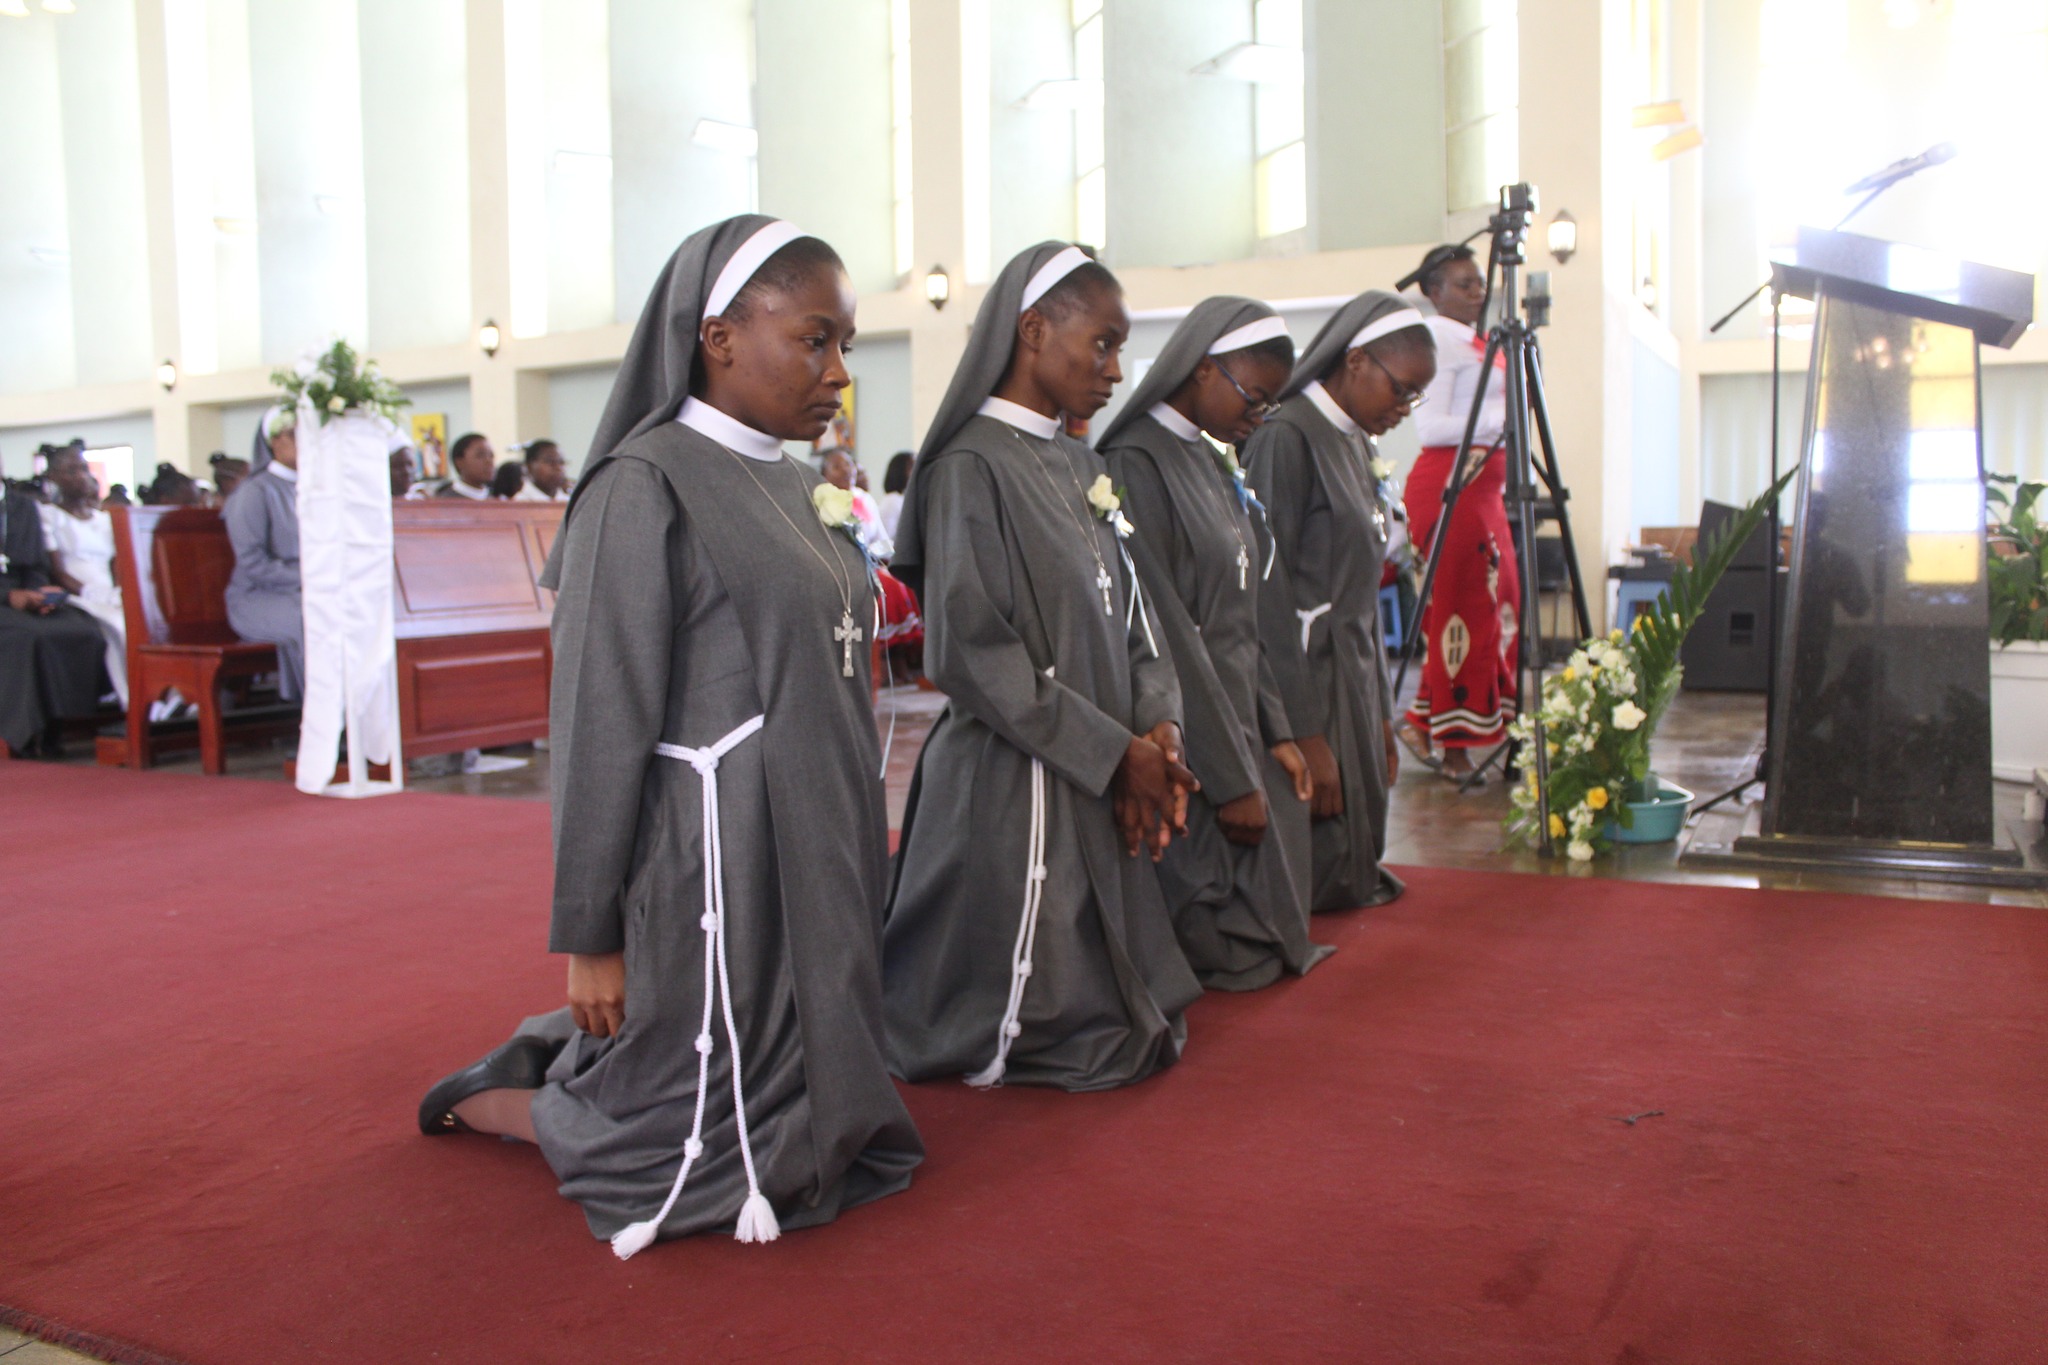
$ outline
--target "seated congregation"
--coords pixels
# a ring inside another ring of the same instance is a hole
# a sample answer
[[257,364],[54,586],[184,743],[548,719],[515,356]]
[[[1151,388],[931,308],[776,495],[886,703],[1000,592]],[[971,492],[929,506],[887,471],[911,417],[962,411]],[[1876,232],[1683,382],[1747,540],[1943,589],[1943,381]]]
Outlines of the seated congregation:
[[[549,949],[566,957],[566,1006],[519,1021],[505,1044],[429,1089],[418,1117],[425,1134],[485,1133],[529,1141],[618,1256],[705,1230],[763,1242],[907,1187],[925,1149],[891,1079],[1102,1091],[1169,1069],[1191,1044],[1184,1014],[1204,988],[1247,991],[1311,970],[1330,950],[1313,942],[1311,915],[1388,903],[1404,889],[1382,860],[1397,747],[1377,601],[1396,509],[1374,442],[1412,411],[1435,378],[1437,343],[1423,313],[1401,295],[1370,290],[1342,305],[1301,353],[1270,306],[1220,297],[1195,307],[1094,446],[1079,437],[1119,385],[1131,322],[1117,278],[1081,248],[1053,240],[1018,253],[989,286],[939,413],[872,524],[829,457],[825,477],[782,450],[825,433],[847,386],[855,297],[834,249],[780,220],[745,214],[694,233],[669,260],[643,310],[542,582],[556,589],[551,736],[556,862]],[[923,671],[947,701],[919,755],[892,867],[867,654],[893,583],[921,613]]]

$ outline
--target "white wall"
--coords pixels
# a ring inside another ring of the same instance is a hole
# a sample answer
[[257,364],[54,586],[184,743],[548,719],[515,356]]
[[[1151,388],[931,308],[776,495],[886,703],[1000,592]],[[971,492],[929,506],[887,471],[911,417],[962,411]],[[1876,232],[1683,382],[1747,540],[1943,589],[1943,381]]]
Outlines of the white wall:
[[[753,166],[742,156],[691,142],[699,119],[756,127],[753,97],[753,32],[751,0],[694,0],[685,7],[670,0],[611,0],[610,118],[614,152],[613,191],[616,319],[636,320],[655,277],[681,241],[697,229],[753,207]],[[830,142],[825,72],[809,72],[820,97],[818,137]],[[813,230],[830,233],[826,224],[805,224]]]
[[894,265],[890,74],[890,6],[887,0],[755,0],[758,83],[755,98],[760,138],[760,208],[823,236],[841,253],[856,290],[865,293],[893,288],[898,281]]
[[1252,37],[1252,7],[1240,0],[1123,0],[1106,8],[1106,146],[1107,150],[1108,260],[1115,265],[1185,265],[1250,257],[1257,246],[1253,164],[1252,85],[1238,80],[1190,74],[1198,64]]
[[10,478],[28,478],[34,452],[42,443],[63,444],[76,437],[84,439],[88,447],[132,445],[138,481],[145,483],[152,479],[157,459],[152,416],[144,412],[94,419],[33,426],[0,428],[0,469]]
[[549,375],[547,384],[550,412],[550,426],[545,435],[556,441],[572,474],[579,473],[587,462],[595,432],[617,374],[617,365],[606,365],[555,372]]
[[358,0],[361,58],[368,345],[376,351],[461,341],[469,334],[470,238],[464,13],[456,0]]
[[285,363],[339,335],[363,340],[367,327],[361,92],[355,0],[330,0],[318,5],[251,4],[249,16],[254,122],[263,361]]
[[[150,297],[134,18],[132,3],[111,2],[80,7],[57,28],[61,100],[60,131],[64,150],[76,383],[110,383],[149,371],[152,364],[149,308],[137,305]],[[36,135],[19,125],[9,131],[9,141]]]
[[989,260],[991,275],[1021,250],[1047,239],[1071,239],[1075,232],[1073,115],[1062,109],[1017,109],[1016,104],[1040,81],[1069,78],[1073,74],[1070,0],[986,0],[989,11]]
[[1633,532],[1647,526],[1690,524],[1699,510],[1680,507],[1680,370],[1639,338],[1633,349],[1633,388],[1631,409],[1632,501]]
[[872,489],[879,495],[888,460],[899,450],[915,450],[920,432],[914,431],[911,408],[911,347],[907,337],[896,336],[879,338],[858,337],[847,365],[855,381],[856,407],[855,451],[869,474]]
[[[63,254],[69,247],[64,138],[47,134],[58,127],[61,111],[55,18],[41,15],[9,22],[5,42],[0,42],[0,125],[10,130],[0,145],[0,275],[0,312],[7,321],[0,328],[0,391],[23,392],[65,388],[75,383],[70,276]],[[38,259],[31,251],[57,252],[55,259]],[[27,130],[43,130],[44,135],[28,135]]]

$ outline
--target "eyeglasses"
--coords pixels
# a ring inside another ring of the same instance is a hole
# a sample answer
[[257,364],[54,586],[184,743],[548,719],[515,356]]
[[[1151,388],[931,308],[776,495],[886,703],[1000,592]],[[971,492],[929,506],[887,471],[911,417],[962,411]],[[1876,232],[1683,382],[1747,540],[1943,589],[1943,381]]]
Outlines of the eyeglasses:
[[1420,402],[1424,394],[1423,390],[1410,388],[1402,384],[1392,373],[1369,349],[1361,348],[1387,379],[1398,401],[1403,408],[1412,409]]
[[1215,363],[1214,368],[1243,400],[1247,406],[1247,415],[1255,421],[1262,422],[1279,411],[1280,405],[1276,402],[1255,400],[1251,394],[1239,383],[1221,363]]

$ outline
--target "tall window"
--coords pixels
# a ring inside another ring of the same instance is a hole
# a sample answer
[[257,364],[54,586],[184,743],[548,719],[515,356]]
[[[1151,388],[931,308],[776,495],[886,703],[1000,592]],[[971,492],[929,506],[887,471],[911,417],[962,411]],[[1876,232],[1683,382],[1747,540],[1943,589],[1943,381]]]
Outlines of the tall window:
[[894,271],[900,276],[907,276],[914,268],[911,119],[912,101],[909,0],[891,0],[891,99]]
[[1075,101],[1074,118],[1076,197],[1076,240],[1100,248],[1106,243],[1106,189],[1105,154],[1103,0],[1072,0],[1071,12],[1074,29],[1074,73],[1081,96]]
[[1305,228],[1307,221],[1307,186],[1302,0],[1254,0],[1254,42],[1266,59],[1254,85],[1254,135],[1256,163],[1257,234],[1268,239]]
[[1495,204],[1500,186],[1518,179],[1518,32],[1515,0],[1443,0],[1447,209],[1453,213]]

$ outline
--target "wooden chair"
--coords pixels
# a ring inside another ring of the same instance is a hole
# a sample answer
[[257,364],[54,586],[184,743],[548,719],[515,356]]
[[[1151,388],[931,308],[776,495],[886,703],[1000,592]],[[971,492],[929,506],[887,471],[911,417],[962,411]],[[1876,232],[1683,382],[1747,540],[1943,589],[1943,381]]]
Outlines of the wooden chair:
[[110,508],[126,627],[129,704],[124,741],[102,741],[99,761],[139,769],[151,766],[161,748],[177,747],[151,735],[150,706],[173,686],[198,708],[198,738],[203,771],[214,776],[225,772],[225,731],[221,701],[222,684],[274,671],[278,666],[276,650],[271,644],[242,641],[228,624],[223,597],[234,565],[233,551],[218,510],[198,507],[139,506]]

